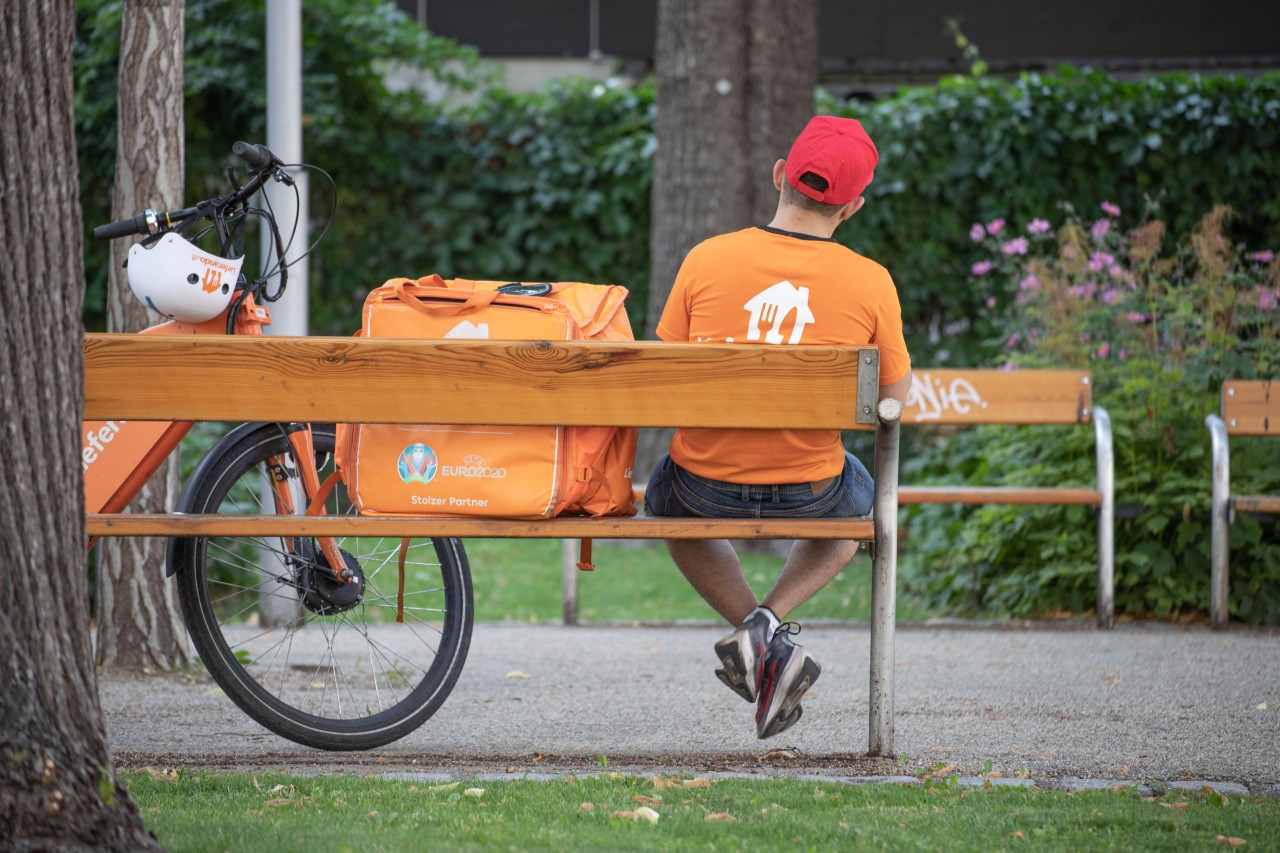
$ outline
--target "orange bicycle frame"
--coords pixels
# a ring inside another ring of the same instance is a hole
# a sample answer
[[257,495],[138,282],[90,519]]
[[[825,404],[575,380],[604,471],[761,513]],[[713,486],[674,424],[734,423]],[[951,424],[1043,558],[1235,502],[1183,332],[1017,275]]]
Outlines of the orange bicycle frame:
[[[82,421],[82,462],[86,513],[120,514],[180,443],[193,426],[191,421],[108,421]],[[294,449],[308,505],[303,508],[313,515],[323,512],[323,497],[316,501],[321,486],[315,466],[311,430],[305,425],[288,433]],[[138,334],[173,334],[226,335],[227,315],[223,313],[203,323],[166,322],[143,330]],[[235,326],[235,335],[261,335],[261,326],[270,324],[269,311],[248,296],[240,307]],[[287,485],[272,479],[277,512],[292,514],[298,511]],[[319,542],[336,576],[345,568],[337,544],[332,538],[324,538]],[[97,539],[90,539],[89,548],[93,547]],[[141,370],[139,381],[146,381]]]

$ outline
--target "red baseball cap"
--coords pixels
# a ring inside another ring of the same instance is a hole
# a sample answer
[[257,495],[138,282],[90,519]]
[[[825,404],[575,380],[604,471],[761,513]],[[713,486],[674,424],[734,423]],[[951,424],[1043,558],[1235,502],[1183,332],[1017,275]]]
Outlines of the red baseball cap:
[[[785,173],[788,183],[799,192],[817,201],[832,204],[845,204],[857,198],[873,180],[875,167],[878,163],[878,151],[858,120],[821,115],[812,118],[793,143],[786,161]],[[800,177],[811,171],[828,182],[825,192],[817,190],[801,182]]]

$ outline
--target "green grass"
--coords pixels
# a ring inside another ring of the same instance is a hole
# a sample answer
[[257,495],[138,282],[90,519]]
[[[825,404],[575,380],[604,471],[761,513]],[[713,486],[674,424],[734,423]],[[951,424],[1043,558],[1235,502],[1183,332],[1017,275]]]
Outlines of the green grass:
[[[594,572],[579,572],[579,619],[586,622],[698,620],[718,621],[719,617],[704,603],[684,579],[661,543],[636,547],[622,547],[597,540],[593,545]],[[540,539],[465,540],[473,578],[477,621],[548,621],[562,618],[561,541]],[[833,619],[868,621],[870,616],[870,558],[863,550],[834,581],[789,617],[796,620]],[[754,590],[763,598],[781,567],[783,558],[760,553],[742,554],[744,571]],[[923,613],[899,596],[898,617],[903,620],[922,617]]]
[[[161,774],[127,774],[124,779],[149,828],[170,851],[286,851],[539,850],[965,850],[1230,850],[1228,839],[1245,839],[1248,851],[1280,850],[1280,799],[1224,797],[1201,793],[1145,800],[1129,792],[1069,793],[959,787],[946,781],[921,787],[820,783],[789,780],[667,780],[671,787],[656,787],[652,779],[614,774],[575,780],[431,783],[344,776]],[[657,812],[657,823],[616,816],[644,807]]]

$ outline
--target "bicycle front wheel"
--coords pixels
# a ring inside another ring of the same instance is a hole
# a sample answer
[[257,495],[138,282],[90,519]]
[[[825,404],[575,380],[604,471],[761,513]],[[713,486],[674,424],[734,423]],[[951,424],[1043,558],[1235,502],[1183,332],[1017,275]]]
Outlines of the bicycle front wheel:
[[[308,538],[184,537],[170,540],[170,571],[176,573],[183,616],[195,648],[213,679],[245,713],[274,733],[300,744],[327,750],[373,749],[414,731],[436,711],[449,694],[464,664],[472,630],[473,606],[469,565],[460,539],[396,540],[352,537],[337,540],[345,568],[356,574],[359,583],[334,585],[320,542]],[[190,513],[269,514],[279,513],[281,489],[296,496],[292,505],[306,507],[292,445],[279,424],[241,426],[211,451],[185,488],[179,510]],[[313,439],[321,481],[333,471],[334,428],[313,426]],[[327,514],[355,512],[340,484],[327,500]]]

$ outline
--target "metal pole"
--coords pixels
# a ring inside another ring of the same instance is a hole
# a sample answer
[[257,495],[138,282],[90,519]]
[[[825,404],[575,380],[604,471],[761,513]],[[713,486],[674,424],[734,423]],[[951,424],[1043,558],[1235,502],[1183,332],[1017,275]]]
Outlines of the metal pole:
[[1227,429],[1224,420],[1216,415],[1207,415],[1204,422],[1210,433],[1211,441],[1212,482],[1211,491],[1211,567],[1210,606],[1211,628],[1219,630],[1226,628],[1229,622],[1228,604],[1229,582],[1228,553],[1230,476]]
[[[302,36],[300,0],[268,0],[266,12],[267,78],[267,147],[286,164],[302,163]],[[308,261],[302,257],[308,243],[307,175],[299,170],[292,170],[296,190],[270,181],[264,188],[264,204],[273,212],[288,249],[285,257],[289,262],[287,289],[280,300],[270,305],[272,324],[264,328],[268,334],[298,336],[308,335]],[[274,579],[285,571],[272,560],[266,560],[261,572],[259,588],[259,617],[263,626],[286,625],[297,619],[299,604],[295,597],[280,594],[283,587]],[[261,236],[261,252],[265,269],[275,253],[274,239],[264,226]],[[262,498],[267,507],[274,500],[270,484],[264,484]],[[270,294],[276,286],[274,282],[266,286]]]
[[575,553],[575,544],[578,540],[566,539],[561,539],[562,570],[562,616],[564,625],[578,625],[578,576],[577,559]]
[[1095,433],[1097,468],[1097,487],[1101,497],[1098,513],[1097,537],[1098,541],[1098,572],[1096,598],[1097,627],[1111,630],[1114,626],[1114,548],[1115,526],[1114,477],[1114,450],[1110,417],[1104,408],[1095,406],[1092,411]]
[[[267,145],[285,164],[298,164],[303,161],[302,48],[301,0],[268,0],[266,13],[267,73]],[[296,190],[270,181],[265,189],[267,200],[289,248],[286,256],[290,265],[286,293],[281,300],[271,305],[272,325],[265,329],[270,334],[300,336],[308,334],[308,260],[303,256],[309,245],[307,178],[306,172],[294,171]],[[263,258],[270,256],[275,251],[268,234],[263,233]]]
[[890,397],[879,401],[877,409],[878,421],[874,467],[874,533],[871,611],[869,721],[869,756],[892,756],[894,751],[893,694],[894,662],[894,637],[896,622],[896,565],[898,514],[898,484],[901,402]]

